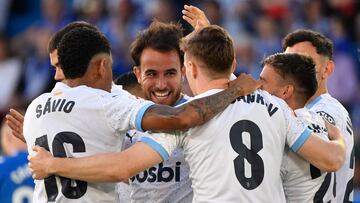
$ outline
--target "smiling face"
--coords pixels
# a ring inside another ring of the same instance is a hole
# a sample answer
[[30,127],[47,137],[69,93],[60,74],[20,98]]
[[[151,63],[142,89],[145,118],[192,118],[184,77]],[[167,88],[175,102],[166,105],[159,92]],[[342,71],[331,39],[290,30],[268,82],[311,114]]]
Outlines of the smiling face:
[[181,83],[183,74],[183,70],[178,53],[176,50],[161,52],[155,50],[151,48],[145,48],[142,52],[140,59],[140,67],[135,67],[134,70],[135,74],[137,77],[138,81],[141,85],[145,95],[145,98],[154,102],[158,104],[168,105],[172,106],[180,99],[181,87]]

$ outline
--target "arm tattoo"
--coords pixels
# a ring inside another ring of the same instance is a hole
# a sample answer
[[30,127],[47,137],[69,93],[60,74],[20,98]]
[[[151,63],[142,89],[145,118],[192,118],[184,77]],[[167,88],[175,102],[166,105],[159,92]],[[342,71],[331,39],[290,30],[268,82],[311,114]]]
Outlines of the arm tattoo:
[[242,90],[241,88],[236,86],[232,86],[225,90],[213,95],[198,99],[192,101],[180,106],[175,108],[162,105],[155,105],[149,108],[147,112],[150,114],[168,118],[169,119],[174,118],[175,120],[179,118],[184,113],[186,118],[190,119],[189,126],[186,127],[189,128],[200,125],[211,119],[220,112],[224,110],[228,105],[234,101]]
[[216,94],[189,102],[186,106],[184,104],[183,111],[190,111],[186,109],[190,109],[197,114],[198,114],[201,119],[199,122],[201,124],[211,119],[220,112],[222,111],[237,98],[237,94],[239,91],[238,89],[234,87],[230,87],[230,88]]

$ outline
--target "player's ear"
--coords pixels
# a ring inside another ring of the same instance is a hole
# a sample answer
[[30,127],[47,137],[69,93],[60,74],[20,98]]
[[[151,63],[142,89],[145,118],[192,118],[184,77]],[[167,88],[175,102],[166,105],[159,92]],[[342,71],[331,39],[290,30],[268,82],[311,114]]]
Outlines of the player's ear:
[[107,61],[106,58],[101,58],[98,63],[94,63],[96,64],[100,64],[97,67],[97,72],[100,78],[104,78],[106,74],[106,67],[107,63],[106,65]]
[[327,78],[331,76],[334,71],[335,67],[334,62],[333,60],[328,60],[327,64],[326,65],[324,73],[324,77]]
[[188,61],[188,66],[190,73],[193,78],[196,78],[198,73],[198,67],[194,62],[190,61]]
[[183,64],[180,68],[180,72],[182,80],[184,80],[186,72],[186,69],[184,65]]
[[231,73],[235,73],[234,72],[236,68],[236,64],[237,64],[236,58],[234,58],[231,69]]
[[133,68],[133,72],[135,75],[139,84],[141,84],[141,71],[139,66],[134,66]]
[[294,91],[294,86],[292,85],[286,85],[285,88],[282,93],[283,95],[283,99],[285,100],[289,98],[293,95]]

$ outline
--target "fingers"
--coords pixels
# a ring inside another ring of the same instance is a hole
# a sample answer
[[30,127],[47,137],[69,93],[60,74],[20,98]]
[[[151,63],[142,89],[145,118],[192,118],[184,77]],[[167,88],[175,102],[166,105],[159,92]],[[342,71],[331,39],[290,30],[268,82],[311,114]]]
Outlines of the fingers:
[[184,15],[181,17],[193,27],[195,27],[195,21],[192,19]]
[[6,123],[10,128],[13,135],[22,141],[26,143],[26,142],[23,135],[22,130],[23,130],[22,127],[22,123],[20,123],[10,115],[6,115]]
[[324,118],[322,118],[325,124],[325,126],[327,129],[331,127],[330,125],[332,125]]
[[22,123],[23,123],[24,119],[24,116],[19,112],[13,109],[10,109],[9,114],[14,117],[14,118]]
[[13,109],[10,109],[9,113],[6,116],[6,123],[10,128],[12,132],[13,135],[19,139],[24,142],[26,142],[23,135],[23,128],[24,116],[20,113],[17,111]]
[[9,126],[12,130],[19,131],[19,128],[20,130],[22,126],[22,122],[18,120],[13,116],[9,114],[7,114],[6,117],[7,122]]
[[184,8],[185,10],[192,13],[196,15],[201,15],[203,14],[202,9],[201,11],[198,7],[190,5],[189,7],[189,5],[185,5]]
[[32,150],[36,152],[37,152],[42,149],[41,148],[41,147],[37,145],[36,145],[32,147]]
[[187,10],[182,10],[183,15],[184,15],[192,19],[194,19],[198,16],[196,14],[192,13]]

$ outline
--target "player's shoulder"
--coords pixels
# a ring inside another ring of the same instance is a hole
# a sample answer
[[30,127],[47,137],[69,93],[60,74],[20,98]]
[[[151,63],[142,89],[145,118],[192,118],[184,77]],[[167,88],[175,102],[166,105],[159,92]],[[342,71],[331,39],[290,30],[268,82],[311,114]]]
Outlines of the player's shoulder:
[[347,120],[349,116],[348,112],[342,104],[336,99],[329,94],[327,93],[321,95],[311,102],[307,107],[307,108],[312,110],[324,118],[329,122],[333,124],[335,124],[338,122],[342,122]]
[[44,93],[40,95],[31,101],[27,109],[27,113],[30,109],[34,109],[39,105],[37,104],[45,103],[51,94],[50,92],[46,92],[48,93]]
[[304,107],[304,108],[295,109],[294,111],[296,116],[299,117],[304,118],[306,120],[313,122],[319,123],[323,123],[323,121],[320,115],[319,115],[314,111],[310,109],[308,109]]
[[307,107],[307,108],[314,109],[324,109],[329,111],[333,111],[335,109],[339,109],[345,112],[347,112],[347,111],[343,105],[335,98],[330,95],[331,94],[326,93],[324,94],[323,94],[314,99]]

